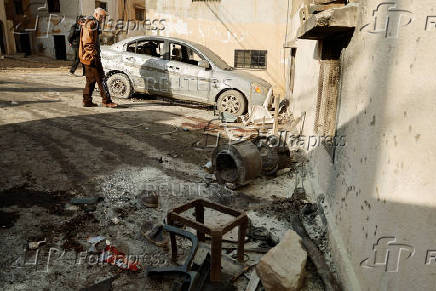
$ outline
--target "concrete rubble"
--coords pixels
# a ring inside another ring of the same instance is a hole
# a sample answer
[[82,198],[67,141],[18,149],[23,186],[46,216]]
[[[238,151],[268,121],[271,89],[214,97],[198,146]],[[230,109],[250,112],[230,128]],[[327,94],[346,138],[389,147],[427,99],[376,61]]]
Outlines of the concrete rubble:
[[256,267],[256,271],[261,280],[264,287],[267,291],[279,290],[288,291],[299,290],[304,279],[304,270],[307,260],[307,253],[302,246],[302,240],[296,232],[289,230],[284,236],[278,245],[270,250],[260,261]]

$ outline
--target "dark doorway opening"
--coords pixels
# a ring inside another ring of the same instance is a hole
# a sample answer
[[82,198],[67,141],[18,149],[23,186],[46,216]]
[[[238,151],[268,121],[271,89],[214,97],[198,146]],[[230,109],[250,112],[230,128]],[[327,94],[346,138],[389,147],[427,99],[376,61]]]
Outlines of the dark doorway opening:
[[66,43],[65,36],[63,35],[54,35],[54,41],[55,55],[57,60],[66,60]]
[[3,23],[4,22],[0,21],[0,50],[1,54],[6,54],[5,39],[4,28]]
[[29,33],[21,33],[15,35],[16,47],[16,49],[18,53],[24,53],[26,57],[27,56],[31,55],[31,50],[30,37]]

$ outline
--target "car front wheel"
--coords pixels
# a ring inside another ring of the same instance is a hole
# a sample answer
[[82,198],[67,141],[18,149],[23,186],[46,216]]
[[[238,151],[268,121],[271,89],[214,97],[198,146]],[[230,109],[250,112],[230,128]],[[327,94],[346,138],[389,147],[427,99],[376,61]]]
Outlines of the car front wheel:
[[111,97],[126,99],[130,97],[133,93],[133,87],[127,75],[126,75],[122,73],[116,73],[109,76],[106,81],[107,86]]
[[218,111],[222,112],[226,112],[230,113],[235,116],[239,116],[243,114],[244,114],[247,104],[246,105],[246,100],[242,93],[239,92],[235,90],[227,90],[220,95],[217,101],[217,105]]

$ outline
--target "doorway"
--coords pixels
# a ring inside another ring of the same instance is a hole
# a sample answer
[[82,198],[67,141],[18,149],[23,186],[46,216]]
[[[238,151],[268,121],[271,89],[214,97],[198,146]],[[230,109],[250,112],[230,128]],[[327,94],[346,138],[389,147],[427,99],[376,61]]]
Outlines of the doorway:
[[24,53],[26,57],[27,56],[31,55],[31,49],[30,38],[29,33],[18,33],[13,36],[15,36],[16,50],[19,53]]
[[54,41],[55,55],[57,60],[66,60],[66,40],[64,35],[54,35]]

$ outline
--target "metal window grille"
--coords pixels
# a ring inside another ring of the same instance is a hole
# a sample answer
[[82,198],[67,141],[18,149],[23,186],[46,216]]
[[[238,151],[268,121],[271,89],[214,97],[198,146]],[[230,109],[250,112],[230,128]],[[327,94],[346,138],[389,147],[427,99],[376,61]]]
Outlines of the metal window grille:
[[234,59],[234,67],[237,68],[262,69],[266,69],[267,67],[267,51],[265,50],[235,50]]

